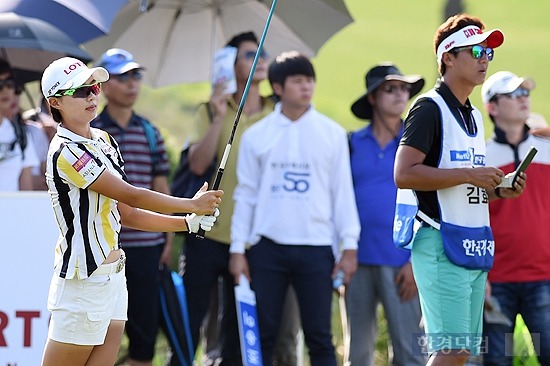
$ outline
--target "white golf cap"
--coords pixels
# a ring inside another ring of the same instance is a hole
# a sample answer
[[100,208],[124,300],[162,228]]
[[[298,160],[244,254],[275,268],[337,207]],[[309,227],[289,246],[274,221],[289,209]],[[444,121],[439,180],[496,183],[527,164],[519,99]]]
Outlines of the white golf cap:
[[440,62],[443,54],[454,48],[479,44],[487,40],[487,47],[494,48],[492,49],[499,47],[504,41],[504,35],[500,30],[496,29],[484,32],[478,27],[474,25],[471,25],[460,29],[450,35],[441,42],[437,49],[437,53],[436,53],[438,62]]
[[488,78],[481,87],[481,97],[484,104],[488,103],[495,95],[511,93],[521,86],[526,89],[530,90],[535,87],[535,83],[532,78],[520,77],[509,71],[499,71]]
[[103,67],[88,68],[85,63],[77,59],[69,57],[63,57],[52,62],[44,71],[41,82],[42,93],[46,99],[54,95],[59,91],[74,88],[83,85],[92,75],[97,82],[106,82],[109,78],[109,73]]

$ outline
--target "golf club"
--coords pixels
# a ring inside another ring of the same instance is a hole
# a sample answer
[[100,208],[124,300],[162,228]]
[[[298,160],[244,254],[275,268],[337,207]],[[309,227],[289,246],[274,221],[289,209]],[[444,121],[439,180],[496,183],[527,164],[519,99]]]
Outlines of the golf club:
[[[239,121],[248,93],[249,88],[258,62],[269,27],[277,2],[277,0],[273,0],[271,7],[269,11],[264,29],[259,42],[258,46],[245,87],[244,91],[239,104],[230,135],[217,171],[212,190],[216,190],[218,189],[222,179],[226,163],[229,156],[234,137]],[[198,239],[203,239],[205,234],[205,230],[200,229],[196,235]]]

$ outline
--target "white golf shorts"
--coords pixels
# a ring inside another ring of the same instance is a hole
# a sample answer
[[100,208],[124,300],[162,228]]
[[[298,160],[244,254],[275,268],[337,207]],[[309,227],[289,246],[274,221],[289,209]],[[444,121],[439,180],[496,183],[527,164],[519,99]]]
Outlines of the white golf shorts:
[[127,292],[124,265],[119,262],[101,265],[91,276],[85,279],[65,279],[54,275],[51,281],[48,299],[48,309],[51,313],[48,337],[55,341],[80,345],[100,345],[104,343],[108,327],[111,320],[127,320],[128,296]]

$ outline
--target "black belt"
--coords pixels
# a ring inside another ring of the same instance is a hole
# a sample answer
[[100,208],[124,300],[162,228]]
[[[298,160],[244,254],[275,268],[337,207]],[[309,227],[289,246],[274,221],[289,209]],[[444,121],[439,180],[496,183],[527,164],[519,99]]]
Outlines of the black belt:
[[[417,217],[417,218],[419,221],[421,225],[421,227],[431,227],[433,226],[428,223]],[[438,223],[440,223],[440,220],[437,218],[430,218],[434,221]]]

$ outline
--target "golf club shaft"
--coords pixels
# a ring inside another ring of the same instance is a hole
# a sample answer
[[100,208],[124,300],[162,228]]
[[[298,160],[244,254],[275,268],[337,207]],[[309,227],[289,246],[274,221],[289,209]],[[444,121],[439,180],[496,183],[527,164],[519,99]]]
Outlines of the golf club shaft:
[[[247,96],[257,64],[258,63],[265,39],[278,0],[273,0],[270,10],[267,17],[265,26],[261,36],[251,69],[239,104],[232,128],[232,129],[219,166],[214,183],[211,189],[216,190],[218,189],[222,179],[226,163],[230,152],[234,137]],[[196,234],[197,238],[204,239],[205,231],[200,227],[198,233]]]
[[349,354],[350,348],[350,336],[351,338],[350,331],[348,321],[346,300],[345,299],[345,286],[341,286],[338,292],[340,314],[342,326],[343,336],[343,344],[344,348],[343,361],[343,366],[350,366]]

